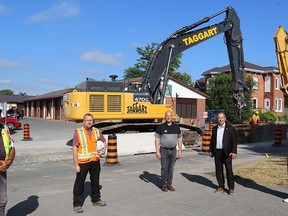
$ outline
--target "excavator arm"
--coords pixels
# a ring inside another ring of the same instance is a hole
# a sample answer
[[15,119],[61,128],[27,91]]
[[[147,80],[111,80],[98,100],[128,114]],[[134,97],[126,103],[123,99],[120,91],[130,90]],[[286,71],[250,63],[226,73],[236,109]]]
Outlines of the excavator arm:
[[287,97],[288,93],[288,39],[287,32],[285,31],[283,26],[279,26],[279,27],[276,31],[275,36],[274,34],[274,39],[276,50],[277,61],[279,70],[281,76],[282,86],[282,90],[283,92]]
[[[240,29],[240,22],[236,13],[232,7],[227,7],[227,8],[209,17],[207,17],[189,26],[183,27],[175,32],[157,47],[151,58],[151,60],[142,81],[142,88],[151,95],[150,99],[152,103],[163,103],[164,101],[168,73],[170,62],[180,53],[221,33],[225,33],[226,44],[227,46],[233,82],[233,87],[234,97],[237,101],[238,108],[243,108],[246,104],[245,98],[244,96],[247,89],[244,77],[244,59],[242,43],[243,39]],[[209,21],[213,18],[226,12],[226,16],[223,22],[195,30],[193,29]]]

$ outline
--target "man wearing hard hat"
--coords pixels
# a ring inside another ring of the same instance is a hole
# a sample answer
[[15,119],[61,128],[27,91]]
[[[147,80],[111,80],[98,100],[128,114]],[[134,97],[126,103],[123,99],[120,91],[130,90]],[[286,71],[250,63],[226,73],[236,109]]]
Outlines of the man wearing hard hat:
[[260,120],[259,111],[256,110],[254,114],[252,116],[250,120],[251,125],[252,124],[256,124],[260,123]]

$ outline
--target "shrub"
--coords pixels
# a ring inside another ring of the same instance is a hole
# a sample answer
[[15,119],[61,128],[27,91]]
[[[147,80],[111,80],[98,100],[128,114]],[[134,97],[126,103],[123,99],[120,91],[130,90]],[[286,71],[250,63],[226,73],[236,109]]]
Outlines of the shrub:
[[284,113],[283,115],[279,115],[277,118],[277,121],[282,122],[287,122],[287,117]]
[[276,116],[270,111],[269,111],[265,113],[260,113],[260,117],[261,121],[265,121],[276,122]]

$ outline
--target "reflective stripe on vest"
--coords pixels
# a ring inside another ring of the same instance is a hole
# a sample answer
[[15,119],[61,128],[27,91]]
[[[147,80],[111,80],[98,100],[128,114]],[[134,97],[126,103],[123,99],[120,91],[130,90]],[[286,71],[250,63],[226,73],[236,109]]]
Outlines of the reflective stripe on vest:
[[6,154],[5,159],[7,159],[8,158],[10,150],[11,150],[11,144],[10,146],[11,140],[10,134],[9,134],[4,130],[2,128],[1,133],[2,139],[4,144],[5,152],[5,156]]
[[[81,146],[78,149],[78,163],[84,163],[90,161],[94,161],[99,159],[99,157],[97,153],[97,147],[96,142],[100,137],[99,129],[97,129],[93,127],[93,132],[91,138],[91,142],[95,136],[95,143],[93,143],[94,146],[96,151],[92,151],[92,149],[89,149],[87,138],[88,134],[86,137],[85,132],[86,128],[85,130],[82,126],[81,128],[76,129],[78,133],[78,135],[79,141]],[[90,148],[92,147],[91,145]]]

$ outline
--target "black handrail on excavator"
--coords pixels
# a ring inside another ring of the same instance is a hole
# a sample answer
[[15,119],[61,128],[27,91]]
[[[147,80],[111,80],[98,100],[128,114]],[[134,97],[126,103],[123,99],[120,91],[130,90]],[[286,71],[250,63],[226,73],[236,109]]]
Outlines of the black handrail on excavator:
[[[240,29],[240,21],[235,11],[232,7],[227,7],[227,8],[209,17],[207,17],[189,26],[183,27],[175,32],[158,46],[152,56],[145,74],[142,81],[142,86],[143,90],[149,92],[150,96],[150,101],[157,104],[158,103],[162,104],[164,100],[167,81],[168,70],[171,62],[178,54],[200,43],[221,33],[225,33],[225,39],[228,51],[229,58],[233,82],[233,95],[237,102],[237,107],[240,108],[246,106],[245,94],[248,90],[245,80],[243,45],[242,47],[243,38]],[[226,12],[226,16],[223,22],[192,31],[191,30],[209,21],[213,18],[223,13]]]

